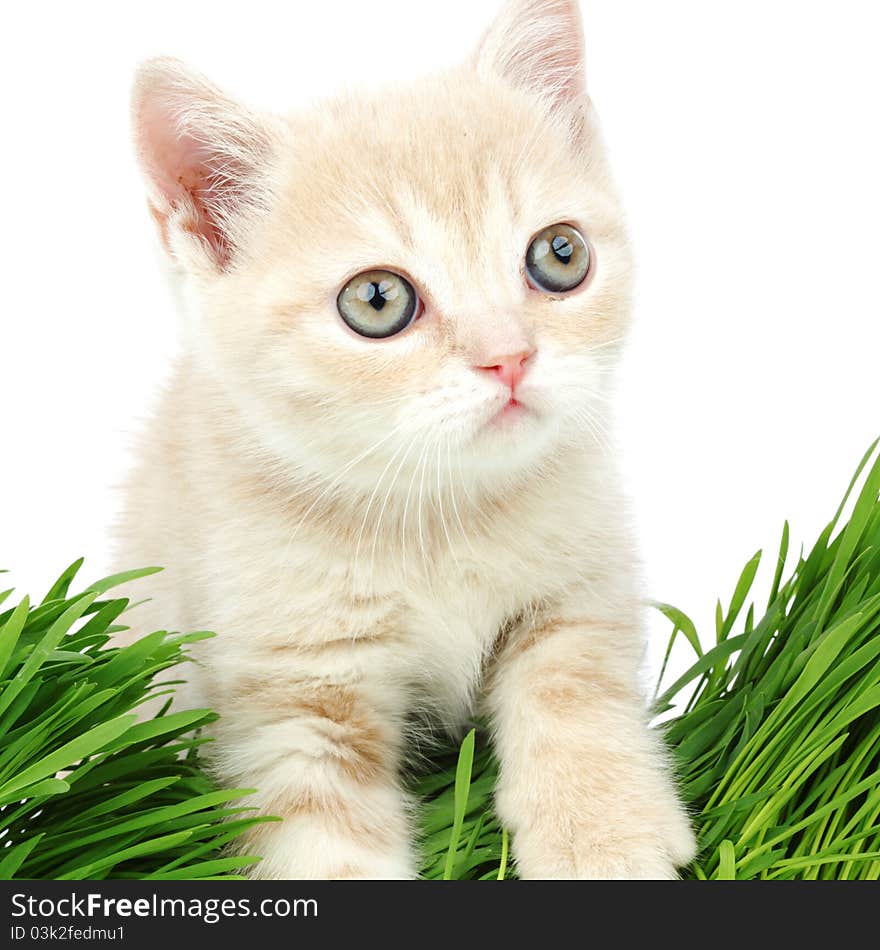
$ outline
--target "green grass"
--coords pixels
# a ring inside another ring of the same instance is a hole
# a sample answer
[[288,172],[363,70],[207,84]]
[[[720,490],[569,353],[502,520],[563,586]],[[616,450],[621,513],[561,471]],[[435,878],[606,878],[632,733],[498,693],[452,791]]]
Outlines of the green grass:
[[[210,879],[233,877],[258,859],[253,856],[228,856],[222,847],[257,820],[235,802],[246,790],[218,790],[200,767],[198,729],[215,718],[208,709],[165,714],[140,722],[133,711],[146,700],[172,691],[169,683],[158,686],[153,677],[183,661],[183,646],[211,634],[171,635],[158,631],[123,649],[109,645],[110,634],[126,628],[115,623],[129,601],[102,596],[118,584],[150,572],[146,570],[104,579],[74,597],[67,593],[81,562],[67,569],[38,606],[26,599],[0,615],[0,879],[20,878],[89,879],[119,878]],[[0,603],[7,600],[11,591],[0,592]]]
[[[711,646],[704,648],[691,619],[669,605],[656,605],[673,624],[667,657],[676,638],[683,635],[696,653],[692,667],[656,697],[656,712],[666,716],[661,727],[674,754],[682,791],[695,819],[702,851],[684,876],[702,879],[880,879],[880,463],[875,444],[865,456],[835,516],[806,556],[800,556],[789,577],[783,578],[789,553],[789,528],[785,524],[767,604],[761,615],[749,601],[761,556],[760,551],[745,565],[726,611],[719,601]],[[507,837],[494,815],[491,798],[497,772],[485,735],[469,733],[458,754],[439,754],[431,773],[414,781],[415,790],[426,799],[423,816],[426,878],[510,878]]]
[[[725,610],[719,601],[711,644],[699,636],[689,617],[669,605],[655,605],[674,624],[666,660],[676,639],[683,636],[696,654],[692,667],[668,687],[658,686],[656,709],[676,761],[681,787],[699,832],[701,853],[684,875],[701,879],[880,878],[880,463],[876,443],[863,460],[836,515],[807,555],[800,555],[786,577],[790,532],[785,525],[765,608],[751,602],[761,553],[748,560]],[[150,571],[114,576],[70,596],[79,561],[66,571],[39,605],[24,601],[0,614],[0,878],[235,878],[258,858],[230,855],[226,845],[259,819],[246,809],[247,790],[218,790],[203,767],[199,729],[215,717],[209,710],[166,712],[140,723],[132,711],[149,699],[172,692],[174,685],[154,678],[185,660],[185,645],[210,634],[173,635],[159,631],[120,649],[109,640],[128,601],[109,596],[115,586]],[[493,813],[492,797],[497,771],[484,731],[469,732],[459,749],[441,749],[410,783],[421,799],[423,874],[428,879],[502,879],[514,876],[507,836]]]

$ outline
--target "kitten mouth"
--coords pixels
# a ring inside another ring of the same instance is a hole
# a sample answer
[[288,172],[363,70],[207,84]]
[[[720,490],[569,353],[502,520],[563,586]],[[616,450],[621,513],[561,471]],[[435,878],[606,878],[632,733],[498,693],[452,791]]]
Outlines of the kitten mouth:
[[489,421],[488,427],[507,426],[513,424],[520,419],[533,414],[533,411],[526,406],[519,400],[515,397],[511,396],[508,401]]

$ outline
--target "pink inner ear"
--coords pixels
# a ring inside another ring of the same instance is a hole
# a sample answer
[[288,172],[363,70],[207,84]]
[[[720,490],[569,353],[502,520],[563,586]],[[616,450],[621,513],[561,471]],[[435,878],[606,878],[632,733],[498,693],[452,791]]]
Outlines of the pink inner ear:
[[163,242],[169,248],[168,219],[172,214],[184,212],[178,222],[183,229],[202,238],[210,247],[215,257],[222,263],[228,259],[231,250],[228,239],[212,212],[212,204],[220,199],[218,192],[217,155],[191,135],[179,128],[179,124],[165,103],[156,94],[147,96],[139,112],[137,133],[142,162],[165,207],[151,206],[152,213],[158,224]]
[[582,43],[577,23],[568,24],[568,29],[553,35],[544,36],[541,42],[537,44],[532,54],[533,60],[537,60],[545,71],[548,78],[553,77],[556,100],[572,100],[582,95],[585,91]]
[[576,0],[510,0],[485,35],[478,56],[478,61],[517,85],[532,89],[558,104],[574,102],[585,94],[584,54],[579,12]]

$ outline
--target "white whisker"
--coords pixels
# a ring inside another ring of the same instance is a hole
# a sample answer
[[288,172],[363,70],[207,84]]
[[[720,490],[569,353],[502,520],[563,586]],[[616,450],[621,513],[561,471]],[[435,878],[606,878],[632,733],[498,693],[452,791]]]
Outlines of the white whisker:
[[472,556],[477,561],[477,556],[471,543],[469,534],[466,530],[462,521],[456,499],[455,492],[455,484],[452,472],[451,457],[452,435],[447,440],[447,468],[453,512],[458,523],[461,534]]
[[443,488],[441,482],[441,477],[440,454],[443,443],[442,438],[438,437],[437,442],[436,465],[436,476],[437,494],[440,519],[449,550],[456,567],[460,567],[448,529],[443,506]]
[[394,452],[389,459],[376,482],[364,512],[360,528],[358,534],[353,559],[353,565],[356,570],[360,570],[359,554],[364,533],[372,506],[382,485],[384,478],[399,455],[405,447],[405,443],[402,443]]
[[374,565],[376,550],[380,535],[383,518],[397,480],[402,469],[419,434],[417,431],[410,439],[405,451],[395,471],[387,490],[377,519],[370,556],[370,577],[368,589],[372,596],[373,590]]

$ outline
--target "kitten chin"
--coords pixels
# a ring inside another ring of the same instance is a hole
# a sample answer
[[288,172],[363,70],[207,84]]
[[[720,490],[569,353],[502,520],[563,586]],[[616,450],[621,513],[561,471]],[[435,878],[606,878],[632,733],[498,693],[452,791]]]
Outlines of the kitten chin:
[[119,565],[164,564],[133,596],[153,598],[130,617],[136,629],[213,629],[218,637],[194,645],[187,698],[218,710],[211,763],[224,784],[260,789],[251,803],[285,820],[253,829],[244,847],[264,857],[253,873],[267,877],[413,877],[417,870],[409,801],[398,776],[413,715],[453,732],[478,711],[488,717],[501,766],[496,805],[513,838],[519,873],[527,877],[669,877],[694,854],[693,837],[637,684],[642,651],[637,561],[611,449],[609,404],[617,352],[629,321],[631,263],[622,212],[609,178],[595,116],[585,92],[578,5],[570,0],[509,0],[469,61],[437,77],[372,94],[342,96],[311,113],[282,118],[256,114],[174,60],[150,61],[138,73],[133,103],[135,142],[158,235],[177,271],[190,334],[157,409],[140,439],[139,460],[129,480],[118,548]]

